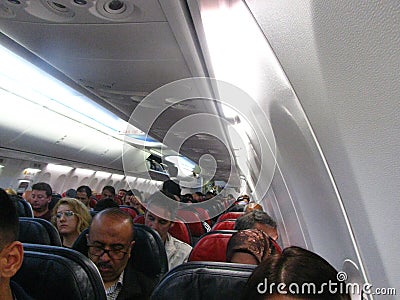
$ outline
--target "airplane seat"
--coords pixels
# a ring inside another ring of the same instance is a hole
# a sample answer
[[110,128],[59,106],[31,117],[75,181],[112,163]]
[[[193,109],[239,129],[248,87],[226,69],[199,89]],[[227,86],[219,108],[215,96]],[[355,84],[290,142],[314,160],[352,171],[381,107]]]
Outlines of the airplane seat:
[[163,300],[186,299],[196,300],[211,299],[224,299],[237,300],[241,299],[241,293],[249,277],[256,266],[240,264],[215,262],[189,262],[178,266],[171,270],[162,280],[153,292],[150,298],[152,300]]
[[[131,256],[127,265],[134,269],[141,272],[149,277],[154,278],[159,281],[168,270],[168,264],[167,257],[163,242],[158,234],[150,228],[144,225],[135,223],[134,226],[135,232],[134,236],[135,244],[132,249]],[[88,255],[88,251],[86,235],[89,229],[85,229],[79,236],[72,247],[75,250],[87,256]]]
[[56,246],[42,245],[24,244],[24,260],[21,268],[12,279],[18,283],[33,299],[50,300],[56,299],[63,300],[75,299],[88,300],[106,300],[106,297],[101,276],[94,264],[88,258],[77,252],[71,249]]
[[120,204],[119,208],[124,211],[128,213],[132,218],[133,220],[138,214],[138,213],[135,208],[129,206],[121,205]]
[[169,228],[169,233],[174,237],[190,245],[192,245],[192,237],[189,230],[188,225],[180,220],[176,219],[173,226]]
[[34,218],[33,211],[30,204],[20,196],[16,195],[10,195],[10,197],[14,202],[17,208],[17,215],[20,217],[27,217]]
[[177,218],[181,220],[187,224],[191,233],[192,237],[199,237],[203,235],[206,231],[198,215],[195,213],[191,211],[187,210],[178,210],[176,214]]
[[204,221],[208,223],[208,225],[211,225],[211,219],[209,215],[209,214],[206,209],[199,207],[195,207],[194,209]]
[[236,220],[234,219],[225,219],[225,220],[215,223],[211,230],[213,231],[218,230],[232,230],[234,229]]
[[[169,233],[174,237],[190,245],[192,245],[192,237],[189,229],[186,223],[178,219],[176,219],[174,225],[169,229]],[[144,215],[139,215],[134,218],[133,222],[137,224],[143,224],[145,223],[145,219]]]
[[222,262],[226,262],[226,255],[227,245],[233,233],[238,232],[235,230],[220,230],[218,231],[211,231],[203,235],[196,244],[193,248],[190,254],[188,261],[207,261]]
[[237,204],[235,205],[234,205],[228,208],[227,211],[228,212],[244,212],[245,206],[246,205],[239,204],[241,205]]
[[227,212],[220,215],[217,220],[217,223],[227,219],[236,219],[245,214],[243,213],[245,212],[240,212],[234,211],[236,212],[231,211],[229,212]]
[[133,220],[134,223],[139,224],[145,224],[145,219],[144,215],[137,215]]
[[57,230],[52,223],[46,220],[38,218],[19,217],[19,235],[18,240],[24,243],[39,244],[45,245],[62,246],[61,238]]

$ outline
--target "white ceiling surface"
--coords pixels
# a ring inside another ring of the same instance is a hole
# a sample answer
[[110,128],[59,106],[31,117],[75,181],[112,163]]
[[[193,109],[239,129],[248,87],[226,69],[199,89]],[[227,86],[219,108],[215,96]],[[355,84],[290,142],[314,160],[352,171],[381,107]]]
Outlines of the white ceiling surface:
[[277,56],[305,111],[326,157],[348,214],[364,261],[368,266],[369,276],[373,283],[388,287],[400,287],[400,262],[396,256],[400,251],[400,244],[397,239],[400,222],[399,182],[400,174],[399,155],[400,151],[399,116],[400,72],[400,1],[302,1],[298,0],[260,1],[247,0],[248,4]]
[[[100,9],[108,0],[88,1],[86,5],[80,6],[69,0],[56,1],[69,9],[66,13],[54,12],[54,8],[48,6],[49,1],[21,1],[21,5],[16,5],[4,0],[0,0],[2,10],[0,14],[0,26],[1,32],[13,39],[96,96],[95,101],[108,108],[112,106],[117,114],[127,121],[139,101],[145,96],[161,86],[179,79],[207,75],[201,63],[202,56],[196,48],[196,38],[193,38],[190,23],[184,27],[179,24],[186,23],[187,16],[185,4],[181,1],[159,1],[153,0],[127,1],[128,9],[133,9],[132,14],[119,18],[114,14],[108,14]],[[184,145],[178,150],[196,162],[204,154],[209,153],[209,147],[203,140],[194,138],[191,145]],[[229,175],[230,159],[224,167],[226,153],[221,144],[221,149],[212,154],[219,163],[220,170],[217,171],[217,177],[225,179],[225,173]],[[216,113],[215,105],[208,100],[208,105],[201,105],[189,111],[181,110],[175,120],[168,120],[167,124],[185,116],[185,114],[200,112]],[[169,127],[159,121],[160,126],[150,133],[161,141]],[[113,168],[122,168],[121,160],[116,158]],[[216,128],[212,128],[209,132],[215,132]],[[188,60],[188,52],[192,56]]]

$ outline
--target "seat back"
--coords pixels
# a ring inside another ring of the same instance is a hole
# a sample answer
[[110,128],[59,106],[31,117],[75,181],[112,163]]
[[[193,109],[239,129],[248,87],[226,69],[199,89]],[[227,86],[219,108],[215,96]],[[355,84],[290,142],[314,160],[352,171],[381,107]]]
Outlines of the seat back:
[[139,224],[145,224],[145,219],[144,215],[137,215],[133,220],[134,223]]
[[244,214],[244,212],[232,211],[231,212],[227,212],[220,215],[217,220],[217,223],[227,219],[236,219]]
[[[192,241],[192,237],[190,231],[188,227],[185,223],[180,220],[176,219],[174,224],[171,228],[170,226],[169,232],[172,236],[190,245],[191,245]],[[134,223],[139,224],[145,224],[145,219],[144,215],[139,215],[134,218]]]
[[192,238],[188,225],[183,222],[179,220],[175,220],[174,225],[169,229],[169,233],[174,237],[190,245],[192,244]]
[[41,244],[45,245],[62,246],[61,239],[57,230],[52,223],[46,220],[38,218],[20,217],[19,220],[19,235],[18,240],[24,243]]
[[234,229],[236,220],[232,219],[226,219],[222,221],[215,224],[214,225],[212,228],[213,231],[218,230],[232,230]]
[[192,236],[200,237],[202,235],[207,231],[204,228],[198,215],[194,212],[186,210],[178,210],[176,214],[176,217],[186,223],[188,226]]
[[[168,271],[168,261],[164,245],[159,235],[153,229],[141,224],[134,224],[135,232],[134,241],[135,239],[135,244],[132,250],[131,255],[127,267],[131,267],[134,269],[143,273],[149,277],[160,280],[164,274]],[[87,256],[88,254],[88,250],[86,236],[88,229],[85,229],[76,240],[72,248]]]
[[128,206],[120,205],[119,208],[124,211],[128,213],[132,218],[133,220],[138,214],[138,213],[135,208]]
[[203,220],[206,222],[210,225],[211,225],[211,220],[209,219],[211,219],[207,210],[201,207],[194,207],[194,209],[199,215],[202,219]]
[[233,233],[238,232],[235,230],[222,230],[220,231],[211,231],[205,234],[201,237],[197,243],[193,248],[190,254],[188,261],[205,261],[226,262],[226,253],[227,245]]
[[66,248],[44,245],[24,244],[24,258],[22,266],[15,276],[12,279],[22,286],[27,293],[35,299],[48,300],[58,299],[61,300],[77,299],[86,300],[106,300],[105,292],[101,277],[96,267],[88,258],[73,250]]
[[18,217],[29,217],[33,218],[33,211],[31,205],[25,200],[20,196],[16,195],[10,195],[10,197],[14,202],[17,208],[17,211]]
[[256,266],[254,265],[248,265],[228,263],[204,262],[190,262],[178,266],[169,272],[158,285],[151,296],[150,300],[163,300],[186,299],[196,300],[225,299],[235,300],[241,298],[241,291],[243,290],[247,280]]

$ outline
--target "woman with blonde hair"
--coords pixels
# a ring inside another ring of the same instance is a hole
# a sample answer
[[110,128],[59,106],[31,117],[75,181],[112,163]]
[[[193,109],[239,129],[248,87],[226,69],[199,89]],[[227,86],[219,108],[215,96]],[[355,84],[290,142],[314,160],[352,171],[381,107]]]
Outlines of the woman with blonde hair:
[[91,216],[86,206],[80,201],[76,199],[72,198],[62,198],[56,204],[52,211],[52,222],[56,227],[60,235],[64,247],[71,248],[73,244],[79,235],[83,230],[89,226],[91,220]]

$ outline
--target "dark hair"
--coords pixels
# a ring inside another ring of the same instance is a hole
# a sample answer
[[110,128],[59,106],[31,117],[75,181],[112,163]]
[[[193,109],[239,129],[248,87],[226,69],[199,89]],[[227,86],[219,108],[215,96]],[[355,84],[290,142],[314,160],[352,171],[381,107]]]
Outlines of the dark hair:
[[95,211],[100,211],[104,210],[108,208],[118,208],[119,206],[113,199],[109,198],[104,198],[106,199],[99,200],[96,204],[93,209]]
[[93,216],[91,224],[89,225],[89,229],[88,233],[90,236],[91,225],[94,221],[106,216],[111,218],[120,220],[122,224],[122,222],[126,221],[130,224],[132,231],[132,236],[131,240],[134,240],[134,225],[132,217],[126,212],[118,208],[108,208],[101,211],[94,216]]
[[44,182],[38,182],[40,183],[36,183],[32,186],[32,190],[44,191],[46,192],[46,196],[49,197],[53,194],[52,189],[50,185]]
[[236,220],[234,229],[237,230],[241,230],[254,228],[255,224],[258,223],[265,224],[272,227],[276,229],[277,225],[275,221],[265,212],[257,210],[254,210],[241,216]]
[[0,251],[8,244],[16,240],[17,240],[19,232],[19,222],[17,213],[17,209],[14,203],[9,196],[4,190],[0,188]]
[[79,192],[85,192],[88,198],[90,198],[92,195],[92,191],[90,187],[85,185],[81,185],[83,186],[78,187],[76,191]]
[[113,194],[115,197],[116,192],[115,194],[115,188],[112,186],[104,186],[102,190],[102,192],[105,190],[107,190]]
[[[349,295],[345,293],[344,282],[340,282],[337,278],[338,271],[320,256],[303,248],[292,246],[283,250],[282,254],[277,254],[270,256],[255,269],[247,282],[242,295],[242,299],[250,299],[255,300],[268,299],[268,295],[278,295],[279,292],[295,298],[312,299],[322,299],[339,300],[350,299]],[[333,282],[337,288],[336,292],[329,289],[328,285]]]
[[162,188],[163,191],[167,192],[180,197],[181,195],[181,189],[179,185],[180,184],[178,184],[172,180],[168,180],[164,181]]

